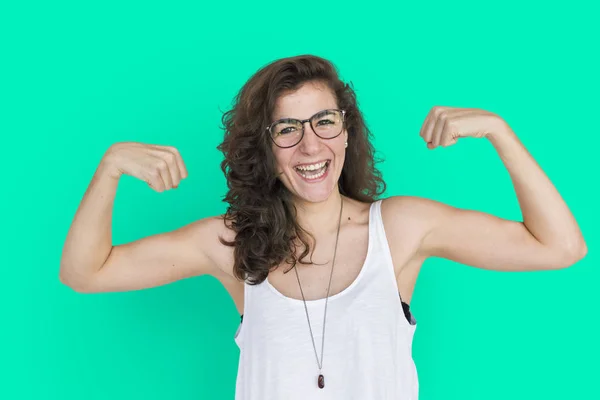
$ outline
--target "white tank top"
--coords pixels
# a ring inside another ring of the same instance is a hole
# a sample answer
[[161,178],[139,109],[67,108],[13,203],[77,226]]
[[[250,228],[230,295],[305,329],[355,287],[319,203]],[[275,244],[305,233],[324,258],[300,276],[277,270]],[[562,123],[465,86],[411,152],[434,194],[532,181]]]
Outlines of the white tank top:
[[[240,349],[235,400],[242,400],[413,400],[418,400],[418,376],[412,356],[412,343],[416,325],[414,318],[405,316],[400,298],[390,252],[381,217],[381,199],[371,204],[369,215],[369,239],[366,259],[358,276],[346,290],[329,297],[322,368],[326,387],[319,389],[317,382],[319,371],[308,325],[303,300],[286,297],[266,280],[255,286],[245,283],[243,319],[233,338]],[[319,359],[321,355],[322,329],[325,298],[306,302]]]

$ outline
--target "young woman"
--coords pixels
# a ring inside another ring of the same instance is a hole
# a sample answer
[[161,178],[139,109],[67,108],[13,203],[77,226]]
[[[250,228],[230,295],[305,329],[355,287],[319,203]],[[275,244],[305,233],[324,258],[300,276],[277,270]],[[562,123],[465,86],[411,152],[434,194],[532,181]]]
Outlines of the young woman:
[[420,266],[428,257],[442,257],[475,267],[508,271],[553,269],[571,266],[586,254],[586,245],[577,224],[558,192],[503,119],[487,110],[433,107],[419,133],[430,149],[453,145],[461,137],[483,137],[492,143],[510,174],[522,211],[523,221],[510,221],[480,212],[455,208],[435,201],[409,196],[378,197],[385,191],[385,183],[375,165],[371,137],[351,88],[340,80],[332,63],[315,56],[299,56],[278,60],[258,71],[241,89],[234,107],[224,115],[225,139],[219,147],[225,157],[221,166],[228,182],[227,214],[202,219],[173,231],[114,246],[111,241],[111,213],[119,178],[125,173],[143,180],[159,193],[176,187],[188,175],[182,158],[174,147],[129,142],[113,144],[104,156],[79,207],[66,240],[60,271],[61,281],[79,292],[125,291],[151,287],[202,274],[215,275],[231,295],[243,319],[234,339],[240,348],[236,400],[297,399],[418,399],[418,377],[412,357],[412,341],[416,323],[409,306]]

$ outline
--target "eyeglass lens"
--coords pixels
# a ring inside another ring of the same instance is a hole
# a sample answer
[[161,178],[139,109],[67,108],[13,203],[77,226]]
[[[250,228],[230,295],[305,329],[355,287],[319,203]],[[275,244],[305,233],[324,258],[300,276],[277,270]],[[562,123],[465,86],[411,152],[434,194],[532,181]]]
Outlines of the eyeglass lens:
[[[327,139],[335,137],[341,132],[343,123],[343,116],[341,111],[337,110],[325,110],[316,114],[310,119],[310,123],[314,131],[319,137]],[[283,147],[290,147],[296,144],[301,140],[304,126],[298,119],[283,119],[271,126],[271,136],[277,145]]]

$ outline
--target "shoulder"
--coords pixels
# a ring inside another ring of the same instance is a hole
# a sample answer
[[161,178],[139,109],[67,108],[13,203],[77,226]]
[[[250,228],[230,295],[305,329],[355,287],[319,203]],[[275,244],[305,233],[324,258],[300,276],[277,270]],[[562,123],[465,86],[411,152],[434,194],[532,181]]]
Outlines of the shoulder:
[[391,196],[382,200],[381,209],[382,218],[391,246],[408,246],[414,255],[418,254],[426,237],[434,230],[437,224],[442,220],[451,212],[453,208],[443,203],[430,199],[414,196],[402,196]]
[[396,196],[392,196],[382,199],[381,211],[385,218],[391,221],[401,221],[428,225],[428,221],[435,218],[437,214],[443,211],[444,204],[430,199],[414,196],[407,196],[400,195]]
[[235,238],[235,232],[229,227],[224,218],[224,215],[214,215],[197,220],[191,223],[187,226],[189,234],[197,239],[204,239],[212,242],[216,240],[218,243],[218,238],[221,237],[229,242]]
[[188,225],[188,238],[200,249],[211,262],[214,267],[212,273],[217,279],[230,278],[235,279],[233,271],[234,261],[234,247],[225,245],[221,241],[231,242],[235,240],[236,234],[226,221],[223,215],[215,215],[198,220]]
[[421,197],[398,195],[396,196],[392,196],[382,199],[382,213],[385,213],[394,218],[402,217],[407,218],[413,218],[422,222],[424,222],[435,217],[439,214],[443,214],[449,207],[449,206],[441,202]]

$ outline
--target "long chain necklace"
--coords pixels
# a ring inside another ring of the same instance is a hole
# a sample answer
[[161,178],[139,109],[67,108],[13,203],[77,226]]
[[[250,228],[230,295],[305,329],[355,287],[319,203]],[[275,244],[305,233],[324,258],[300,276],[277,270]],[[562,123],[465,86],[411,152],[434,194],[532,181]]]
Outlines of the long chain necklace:
[[312,341],[316,359],[320,374],[319,374],[317,383],[319,388],[323,389],[325,384],[324,377],[322,371],[323,352],[325,333],[325,327],[327,311],[327,306],[331,284],[334,265],[337,251],[337,247],[339,236],[343,206],[343,197],[341,197],[341,204],[334,251],[331,270],[325,303],[325,307],[323,324],[323,328],[321,352],[321,361],[319,361],[309,317],[305,298],[302,289],[297,269],[298,268],[294,267],[302,296]]

